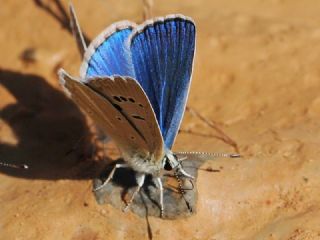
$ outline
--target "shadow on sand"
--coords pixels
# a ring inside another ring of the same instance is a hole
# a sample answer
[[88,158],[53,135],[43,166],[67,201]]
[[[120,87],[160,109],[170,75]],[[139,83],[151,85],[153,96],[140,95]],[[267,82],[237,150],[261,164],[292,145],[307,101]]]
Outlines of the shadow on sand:
[[[6,143],[5,139],[0,145],[0,151],[1,161],[14,164],[28,164],[29,170],[13,169],[4,167],[0,167],[0,172],[17,177],[36,179],[91,179],[97,176],[95,169],[104,168],[96,165],[103,164],[93,161],[86,161],[86,154],[91,146],[90,142],[91,136],[84,117],[78,107],[60,91],[49,85],[45,79],[37,75],[25,74],[7,70],[0,70],[0,85],[6,89],[16,99],[15,103],[6,106],[0,110],[0,118],[4,125],[8,125],[18,141],[17,144],[12,144]],[[66,154],[75,144],[81,138],[83,139],[75,151],[68,155]]]

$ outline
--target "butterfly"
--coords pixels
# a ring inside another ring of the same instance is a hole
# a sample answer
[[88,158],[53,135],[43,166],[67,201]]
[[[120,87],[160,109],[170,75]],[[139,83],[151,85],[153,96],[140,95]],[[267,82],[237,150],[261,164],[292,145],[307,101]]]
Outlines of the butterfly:
[[159,202],[162,216],[164,211],[163,194],[163,188],[161,176],[163,170],[174,171],[178,175],[191,179],[195,178],[182,169],[181,161],[188,159],[211,159],[218,156],[227,157],[237,157],[237,154],[223,154],[188,152],[179,152],[175,153],[171,150],[179,129],[185,109],[190,86],[195,52],[196,27],[194,21],[190,18],[180,14],[170,15],[149,20],[139,25],[129,21],[121,21],[115,23],[103,30],[87,47],[72,5],[70,7],[72,29],[81,53],[83,53],[83,60],[80,70],[80,78],[74,78],[61,68],[58,73],[61,83],[65,91],[117,145],[125,162],[124,164],[116,164],[106,180],[96,191],[102,188],[110,182],[117,168],[132,168],[136,173],[137,187],[127,205],[128,207],[144,183],[146,175],[152,175],[156,181],[160,192]]

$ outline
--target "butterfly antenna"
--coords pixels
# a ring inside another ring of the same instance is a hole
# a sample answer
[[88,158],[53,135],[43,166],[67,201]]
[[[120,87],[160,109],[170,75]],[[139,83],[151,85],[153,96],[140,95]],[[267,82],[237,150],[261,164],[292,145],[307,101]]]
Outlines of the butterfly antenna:
[[194,189],[194,185],[192,181],[192,180],[189,179],[190,183],[191,181],[192,187],[191,189],[184,189],[182,186],[182,182],[180,177],[177,171],[176,172],[175,170],[174,175],[177,180],[179,186],[178,188],[179,192],[182,196],[185,202],[187,207],[191,214],[193,211],[193,210],[189,202],[186,198],[185,196],[186,192],[184,191],[188,190],[192,190]]
[[236,153],[215,153],[197,152],[175,152],[175,154],[177,157],[179,162],[181,162],[185,160],[211,160],[217,158],[240,158],[241,156],[240,154]]
[[6,163],[2,162],[0,162],[0,166],[8,167],[10,168],[23,169],[27,169],[29,168],[28,165],[24,164],[19,165]]
[[77,18],[73,4],[72,5],[71,0],[69,4],[70,18],[70,26],[75,39],[76,39],[78,49],[82,57],[83,57],[84,53],[87,49],[87,46],[82,32]]

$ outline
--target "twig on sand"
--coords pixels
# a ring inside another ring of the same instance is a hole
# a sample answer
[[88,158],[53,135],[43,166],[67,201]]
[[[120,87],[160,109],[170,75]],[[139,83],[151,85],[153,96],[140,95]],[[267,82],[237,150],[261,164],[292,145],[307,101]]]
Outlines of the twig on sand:
[[[72,29],[70,25],[70,18],[68,14],[60,0],[45,1],[43,0],[34,0],[34,2],[38,7],[43,9],[44,10],[48,13],[60,23],[62,27],[70,33],[72,34]],[[89,44],[90,40],[83,32],[85,42]],[[54,7],[51,7],[49,3],[48,2],[55,4],[57,11],[54,11]]]
[[188,106],[187,105],[186,110],[187,112],[201,120],[204,124],[213,129],[218,133],[218,135],[212,134],[209,133],[209,134],[198,133],[191,130],[185,130],[181,129],[180,132],[196,135],[205,137],[209,137],[216,138],[222,141],[231,146],[235,149],[236,152],[240,152],[239,151],[237,143],[222,130],[216,125],[219,125],[215,122],[205,117],[197,111],[194,109]]

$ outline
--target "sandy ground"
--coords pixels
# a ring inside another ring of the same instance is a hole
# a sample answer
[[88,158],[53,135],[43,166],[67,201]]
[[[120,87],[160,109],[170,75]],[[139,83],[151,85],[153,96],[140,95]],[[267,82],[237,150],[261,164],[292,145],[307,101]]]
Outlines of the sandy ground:
[[[56,15],[40,7],[33,1],[2,0],[0,11],[0,100],[0,160],[12,163],[27,163],[31,168],[26,171],[0,167],[0,239],[221,239],[320,239],[320,177],[319,147],[320,137],[320,26],[320,2],[316,0],[241,0],[155,1],[153,11],[155,17],[177,12],[193,17],[197,25],[197,52],[193,80],[188,105],[212,121],[236,143],[243,159],[223,159],[207,162],[202,168],[220,169],[219,173],[199,170],[197,184],[198,190],[197,213],[190,217],[173,220],[164,220],[157,217],[141,217],[131,212],[125,213],[110,204],[98,205],[92,192],[92,180],[103,167],[106,162],[88,158],[85,154],[90,144],[90,129],[85,116],[62,92],[55,71],[62,66],[74,75],[78,75],[80,59],[74,40],[65,27],[63,15],[54,2],[43,0]],[[142,2],[118,0],[73,1],[84,32],[91,39],[112,22],[124,19],[142,22]],[[173,149],[184,151],[209,151],[232,152],[236,150],[228,141],[222,141],[219,133],[187,111],[182,126],[183,131],[178,137]],[[66,155],[81,136],[87,136],[71,154]],[[112,144],[108,147],[109,157],[113,159],[117,157]],[[67,7],[67,1],[63,1],[63,6]]]

